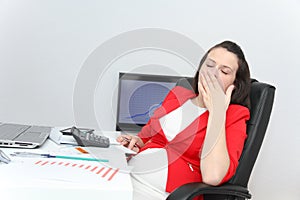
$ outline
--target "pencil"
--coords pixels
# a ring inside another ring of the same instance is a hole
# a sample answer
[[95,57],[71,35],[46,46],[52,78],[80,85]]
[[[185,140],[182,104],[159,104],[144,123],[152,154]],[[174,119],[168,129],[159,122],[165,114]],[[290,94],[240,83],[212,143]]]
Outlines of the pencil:
[[51,157],[64,159],[79,160],[90,161],[105,162],[109,162],[109,160],[105,159],[90,158],[80,157],[66,156],[56,155]]
[[10,155],[14,156],[25,157],[35,157],[52,158],[59,158],[64,159],[79,160],[90,161],[105,162],[109,162],[109,160],[107,159],[101,159],[95,158],[83,157],[69,156],[59,155],[43,154],[28,152],[14,152],[15,153]]

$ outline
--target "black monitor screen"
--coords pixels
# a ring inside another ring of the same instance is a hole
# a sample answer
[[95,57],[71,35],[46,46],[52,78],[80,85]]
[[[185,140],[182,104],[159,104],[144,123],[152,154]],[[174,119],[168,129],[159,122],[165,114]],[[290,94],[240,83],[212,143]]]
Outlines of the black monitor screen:
[[138,132],[148,121],[152,115],[155,110],[160,107],[164,99],[169,92],[176,84],[178,80],[185,77],[177,76],[149,75],[144,74],[124,73],[120,73],[119,76],[118,107],[117,108],[117,122],[116,129],[119,131],[131,131]]

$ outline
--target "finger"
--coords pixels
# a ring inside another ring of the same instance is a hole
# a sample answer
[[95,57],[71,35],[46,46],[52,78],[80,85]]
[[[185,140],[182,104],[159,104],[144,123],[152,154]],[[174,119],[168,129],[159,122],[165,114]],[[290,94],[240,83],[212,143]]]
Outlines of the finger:
[[200,75],[200,79],[202,86],[202,87],[204,91],[205,92],[209,91],[209,87],[206,79],[205,74],[201,73]]
[[215,88],[219,89],[221,88],[222,90],[222,84],[223,86],[222,82],[216,74],[211,72],[208,72],[207,75],[210,81],[212,87]]
[[129,142],[127,140],[123,140],[121,143],[121,145],[125,146],[126,148],[128,146]]
[[203,74],[209,88],[215,88],[215,77],[213,73],[212,75],[212,73],[208,71],[209,72],[207,72]]
[[207,85],[209,89],[219,89],[220,87],[219,81],[214,73],[211,73],[209,70],[208,73],[207,71],[205,75],[204,73],[204,77],[207,83]]
[[229,105],[231,98],[232,93],[235,87],[234,85],[231,85],[227,88],[226,93],[226,103]]
[[137,142],[135,138],[132,138],[128,146],[128,148],[132,150],[135,146],[136,148],[136,144]]
[[205,94],[205,90],[201,79],[202,79],[201,75],[200,78],[198,82],[198,92],[202,94],[203,96]]
[[128,144],[129,144],[131,140],[131,136],[127,135],[122,135],[121,138],[122,136],[121,140],[121,144],[124,146],[128,146]]
[[204,105],[205,106],[207,107],[207,102],[209,102],[210,93],[210,89],[208,87],[205,79],[203,75],[201,73],[200,80],[198,83],[198,89],[200,94],[201,92],[202,98]]
[[124,135],[119,135],[116,139],[117,142],[121,143],[124,139]]
[[135,146],[131,149],[134,151],[138,153],[140,149],[136,146]]
[[208,78],[206,74],[201,74],[202,91],[203,98],[207,98],[210,94],[211,89],[208,83],[207,78]]

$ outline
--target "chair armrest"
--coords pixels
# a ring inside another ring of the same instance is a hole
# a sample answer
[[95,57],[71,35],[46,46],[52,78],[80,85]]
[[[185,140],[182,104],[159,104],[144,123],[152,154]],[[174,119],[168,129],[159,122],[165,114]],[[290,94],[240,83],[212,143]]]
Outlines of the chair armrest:
[[174,190],[167,198],[167,200],[190,200],[199,195],[204,194],[219,194],[230,195],[240,197],[247,199],[251,199],[251,195],[248,190],[248,189],[241,186],[231,184],[227,183],[224,184],[219,186],[211,186],[203,183],[199,183],[195,182],[196,183],[189,183],[181,186]]

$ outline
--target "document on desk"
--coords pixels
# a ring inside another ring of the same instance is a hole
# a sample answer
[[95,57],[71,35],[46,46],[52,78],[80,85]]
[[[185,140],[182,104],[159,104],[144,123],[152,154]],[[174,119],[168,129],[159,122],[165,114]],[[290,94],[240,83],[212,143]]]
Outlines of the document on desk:
[[42,181],[53,181],[66,182],[75,184],[86,185],[93,185],[103,187],[110,187],[118,185],[122,185],[128,183],[128,171],[113,166],[106,163],[101,163],[93,161],[86,161],[74,160],[51,158],[26,158],[24,162],[12,162],[9,164],[0,166],[0,173],[1,181],[4,181],[6,183],[12,183],[13,186],[13,182],[23,181],[27,184],[33,184]]
[[[0,183],[1,199],[9,199],[16,200],[20,199],[29,200],[38,200],[69,199],[78,200],[98,197],[101,199],[121,199],[128,200],[132,199],[132,183],[130,175],[130,168],[127,167],[126,157],[123,150],[119,149],[120,145],[113,145],[108,148],[100,148],[96,149],[84,147],[79,147],[71,145],[57,145],[50,139],[41,149],[14,149],[10,148],[2,150],[11,158],[10,164],[4,164],[0,163]],[[25,152],[37,154],[58,156],[53,158],[49,157],[23,157],[15,152]],[[104,160],[108,160],[108,162],[100,162],[89,160],[82,160],[79,158],[92,158]],[[64,156],[69,158],[76,157],[75,159],[66,159],[58,158]],[[16,154],[16,156],[11,155]]]

